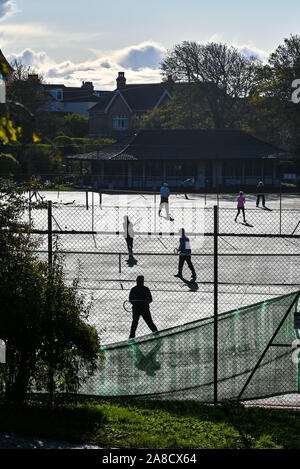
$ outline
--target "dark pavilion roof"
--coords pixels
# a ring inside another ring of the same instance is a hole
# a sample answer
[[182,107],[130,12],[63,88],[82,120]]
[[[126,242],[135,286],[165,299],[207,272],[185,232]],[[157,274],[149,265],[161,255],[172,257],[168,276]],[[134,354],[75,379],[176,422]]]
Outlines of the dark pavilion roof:
[[135,112],[142,111],[146,111],[152,109],[156,106],[163,95],[166,91],[166,85],[162,83],[155,83],[153,84],[133,84],[124,86],[120,89],[109,92],[99,100],[99,103],[98,103],[90,109],[90,112],[104,112],[108,105],[115,95],[121,94],[131,109],[131,110]]
[[66,158],[77,160],[181,160],[195,159],[200,160],[263,158],[278,156],[284,153],[281,149],[260,140],[255,137],[240,130],[230,129],[213,129],[205,130],[197,129],[189,130],[149,129],[144,129],[138,131],[133,135],[117,143],[100,148],[94,152],[69,156]]
[[66,158],[70,159],[79,160],[110,160],[115,159],[118,155],[118,159],[122,160],[127,159],[135,160],[136,158],[126,154],[126,149],[135,136],[131,136],[127,137],[116,143],[104,146],[95,151],[87,153],[68,156]]

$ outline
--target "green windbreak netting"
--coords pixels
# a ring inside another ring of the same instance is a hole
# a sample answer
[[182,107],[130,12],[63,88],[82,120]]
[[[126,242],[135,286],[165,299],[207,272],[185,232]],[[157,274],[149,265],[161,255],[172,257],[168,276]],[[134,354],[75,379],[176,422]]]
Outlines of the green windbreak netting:
[[[98,373],[80,389],[82,393],[106,396],[120,396],[125,395],[196,399],[209,402],[213,402],[214,376],[214,319],[211,317],[162,331],[157,335],[149,335],[138,338],[131,342],[123,342],[103,347],[105,358]],[[252,370],[255,366],[285,314],[298,297],[298,291],[287,295],[219,315],[218,328],[218,400],[229,399],[237,399]],[[292,360],[292,344],[298,333],[294,328],[294,306],[273,342],[279,346],[271,346],[242,396],[243,399],[265,397],[278,394],[295,393],[299,392],[299,365]]]

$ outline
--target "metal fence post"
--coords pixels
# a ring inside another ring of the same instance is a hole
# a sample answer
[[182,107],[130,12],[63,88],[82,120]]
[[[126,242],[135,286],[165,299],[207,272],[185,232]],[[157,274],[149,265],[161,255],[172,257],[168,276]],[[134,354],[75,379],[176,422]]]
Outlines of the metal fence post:
[[157,230],[156,225],[156,193],[154,193],[154,232],[156,235],[156,228]]
[[216,404],[218,401],[218,235],[219,231],[218,222],[218,207],[216,204],[214,207],[214,403]]
[[92,230],[94,233],[94,192],[92,192]]
[[29,190],[29,212],[28,210],[29,214],[29,225],[30,227],[32,222],[31,207],[31,190]]
[[119,274],[121,274],[121,253],[119,253]]
[[49,271],[50,271],[52,266],[53,250],[52,230],[52,201],[48,201],[48,261]]
[[89,209],[88,194],[88,190],[86,190],[86,209],[88,210]]
[[281,181],[280,184],[280,221],[279,232],[281,236],[282,233],[282,190]]
[[[49,279],[51,279],[52,275],[53,248],[52,229],[52,201],[48,201],[48,271]],[[48,380],[49,400],[49,406],[53,406],[54,392],[54,372],[51,365],[49,367],[48,376],[49,382]],[[52,331],[52,311],[50,306],[49,310],[50,330],[50,335]],[[50,356],[50,364],[51,362],[52,355]]]

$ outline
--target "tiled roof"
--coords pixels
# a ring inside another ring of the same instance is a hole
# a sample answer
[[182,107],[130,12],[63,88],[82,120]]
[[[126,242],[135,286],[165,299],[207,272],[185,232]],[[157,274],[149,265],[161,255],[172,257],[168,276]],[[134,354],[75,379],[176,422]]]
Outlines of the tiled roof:
[[96,112],[104,112],[105,109],[114,95],[114,91],[109,92],[109,91],[102,94],[101,94],[99,98],[98,103],[93,106],[89,111]]
[[190,159],[196,159],[203,160],[255,158],[259,158],[282,154],[282,150],[240,130],[230,129],[213,129],[207,130],[195,129],[191,130],[147,129],[139,131],[125,141],[119,142],[115,144],[100,148],[91,158],[91,154],[77,155],[70,156],[71,159],[90,159],[102,160],[106,159],[115,160],[125,159],[144,160],[175,159],[179,160]]
[[119,91],[125,99],[128,104],[133,111],[146,111],[154,108],[162,96],[166,89],[165,85],[158,83],[152,84],[135,84],[127,85],[121,89],[110,92],[110,95],[106,97],[94,106],[90,111],[95,112],[104,112],[104,111],[112,98]]
[[94,102],[100,101],[101,95],[105,96],[107,92],[103,91],[100,92],[100,97],[95,95],[92,90],[79,87],[67,87],[64,85],[59,84],[55,85],[50,84],[43,85],[45,91],[50,91],[54,89],[63,89],[63,97],[62,102],[87,102],[85,101]]
[[119,91],[123,92],[122,93],[125,99],[131,108],[136,111],[142,111],[146,110],[153,109],[165,91],[165,87],[161,84],[151,84],[147,85],[129,85]]
[[132,135],[127,137],[116,143],[100,147],[98,150],[92,152],[81,154],[72,155],[66,157],[67,159],[86,160],[110,160],[121,159],[126,160],[130,159],[131,160],[135,160],[136,158],[131,156],[126,153],[126,149],[134,137]]

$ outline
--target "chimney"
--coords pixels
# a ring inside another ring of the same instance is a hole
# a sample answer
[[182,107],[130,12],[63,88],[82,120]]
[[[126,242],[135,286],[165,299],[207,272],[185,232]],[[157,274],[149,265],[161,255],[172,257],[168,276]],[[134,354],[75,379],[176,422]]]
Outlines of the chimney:
[[94,87],[93,82],[86,82],[82,81],[82,85],[81,87],[82,89],[86,89],[92,91],[94,90]]
[[166,90],[167,88],[170,92],[172,90],[174,83],[174,79],[173,81],[172,75],[168,75],[167,77],[167,81],[165,82],[166,86]]
[[116,80],[117,84],[117,89],[121,89],[125,87],[126,86],[126,82],[125,73],[123,72],[118,72],[118,76]]
[[34,81],[38,81],[39,79],[38,74],[28,74],[28,80]]

